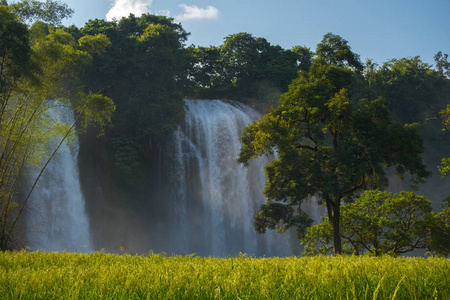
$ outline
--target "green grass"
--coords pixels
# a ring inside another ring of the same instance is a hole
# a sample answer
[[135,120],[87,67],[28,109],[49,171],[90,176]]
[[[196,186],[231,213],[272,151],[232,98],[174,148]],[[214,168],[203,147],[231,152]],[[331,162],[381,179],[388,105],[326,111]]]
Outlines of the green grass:
[[15,253],[9,252],[0,253],[0,299],[7,299],[216,299],[391,299],[450,299],[450,259],[436,258],[346,257],[327,257],[253,258],[243,255],[238,257],[218,258],[206,258],[195,256],[178,256],[166,257],[162,255],[134,256],[99,253],[84,254],[78,253],[54,253],[36,252],[28,253],[24,251]]

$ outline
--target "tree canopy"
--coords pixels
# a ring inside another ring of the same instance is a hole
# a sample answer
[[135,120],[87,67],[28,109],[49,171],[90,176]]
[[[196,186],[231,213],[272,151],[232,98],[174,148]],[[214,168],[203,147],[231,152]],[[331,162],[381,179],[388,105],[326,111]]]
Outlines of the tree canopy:
[[180,80],[183,76],[184,65],[183,58],[183,47],[188,35],[180,25],[175,23],[173,19],[167,17],[144,14],[139,18],[133,15],[115,22],[109,22],[102,20],[90,20],[77,34],[84,39],[100,34],[107,36],[111,43],[105,52],[95,57],[92,66],[84,72],[81,77],[84,84],[91,90],[101,91],[105,95],[114,99],[117,109],[112,118],[113,127],[107,132],[108,142],[113,150],[114,161],[125,173],[129,174],[151,156],[151,149],[159,147],[169,133],[173,132],[184,118],[184,104],[181,94]]
[[[353,202],[342,206],[341,213],[340,233],[343,241],[343,252],[353,254],[368,254],[376,256],[387,254],[395,256],[418,249],[425,249],[432,250],[433,248],[430,244],[430,233],[432,229],[438,226],[433,220],[432,214],[431,201],[412,192],[403,191],[398,194],[394,194],[377,190],[370,190],[363,193]],[[311,255],[319,253],[325,254],[332,251],[333,247],[331,243],[333,234],[332,225],[325,217],[322,223],[309,227],[306,235],[301,241],[306,243],[305,253]],[[437,251],[436,253],[445,255],[445,251]]]
[[442,79],[442,75],[436,70],[432,69],[430,65],[422,62],[418,56],[413,58],[393,59],[383,64],[375,73],[372,82],[372,86],[377,94],[384,97],[388,102],[391,113],[395,120],[404,123],[423,122],[428,114],[438,111],[447,97],[448,96],[440,94],[445,83]]
[[254,36],[245,32],[225,36],[222,46],[216,47],[188,47],[188,86],[192,95],[202,98],[219,98],[236,99],[257,106],[265,102],[273,105],[281,93],[286,91],[289,84],[296,77],[299,70],[308,70],[311,63],[312,53],[307,47],[297,46],[286,50],[277,45],[272,45],[264,38]]
[[[22,19],[22,21],[27,22],[31,24],[37,21],[41,21],[49,24],[56,25],[61,24],[62,20],[71,17],[74,12],[74,10],[68,7],[68,5],[60,1],[47,0],[46,2],[42,2],[37,0],[22,0],[22,1],[9,5],[10,9],[14,13]],[[2,5],[7,5],[7,1]]]
[[[0,12],[0,216],[0,250],[7,249],[17,241],[17,228],[18,222],[27,206],[27,202],[32,191],[40,176],[30,178],[30,169],[34,166],[38,168],[41,174],[57,149],[47,148],[49,141],[56,139],[63,140],[71,133],[75,124],[56,123],[50,116],[50,111],[53,106],[67,106],[74,110],[79,131],[92,124],[102,127],[110,123],[111,113],[116,109],[111,99],[84,89],[77,77],[89,64],[95,54],[104,51],[110,42],[105,36],[99,35],[78,42],[68,33],[63,30],[56,29],[42,22],[37,22],[29,29],[9,6],[0,5]],[[92,44],[96,44],[96,51],[90,51]],[[31,188],[27,182],[34,181]]]
[[444,203],[443,208],[441,212],[432,212],[431,215],[429,234],[429,237],[427,241],[427,246],[430,251],[439,255],[448,256],[450,253],[450,197],[448,197]]
[[[446,109],[442,110],[440,113],[441,119],[442,117],[443,130],[449,133],[450,133],[450,104],[448,105],[447,105]],[[438,168],[443,177],[450,173],[450,158],[443,158],[441,164]]]

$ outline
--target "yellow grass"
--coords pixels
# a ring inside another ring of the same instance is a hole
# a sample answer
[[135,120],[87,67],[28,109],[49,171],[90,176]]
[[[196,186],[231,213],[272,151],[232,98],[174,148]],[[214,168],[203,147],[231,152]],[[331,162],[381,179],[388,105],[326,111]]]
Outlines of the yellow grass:
[[97,252],[89,254],[73,253],[54,253],[36,252],[28,253],[23,251],[16,253],[8,252],[0,253],[0,299],[7,299],[450,299],[450,260],[443,258],[424,258],[358,257],[354,256],[326,257],[253,258],[243,255],[238,257],[218,258],[191,256],[170,256],[150,254],[146,256],[116,255]]

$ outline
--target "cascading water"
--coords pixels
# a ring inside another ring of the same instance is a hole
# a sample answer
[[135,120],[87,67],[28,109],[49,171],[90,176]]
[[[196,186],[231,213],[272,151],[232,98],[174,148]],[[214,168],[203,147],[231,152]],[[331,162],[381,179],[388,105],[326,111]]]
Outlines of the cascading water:
[[255,212],[264,201],[263,191],[265,180],[264,166],[270,161],[264,157],[251,161],[248,167],[238,164],[236,160],[240,151],[241,144],[239,139],[244,127],[258,118],[258,113],[245,105],[235,102],[225,102],[217,100],[185,100],[187,108],[185,122],[174,135],[172,177],[173,195],[179,234],[179,252],[219,256],[242,252],[252,255],[280,256],[293,255],[299,241],[291,242],[290,234],[281,235],[271,231],[263,235],[257,235],[253,226],[253,216]]
[[[80,186],[77,158],[79,147],[76,138],[70,145],[65,141],[47,167],[36,186],[29,201],[30,214],[27,219],[28,232],[27,239],[30,246],[33,250],[40,249],[50,251],[64,251],[62,250],[81,252],[92,251],[88,217],[85,211],[85,203]],[[74,123],[73,112],[69,107],[57,106],[50,110],[50,115],[55,121],[70,124]],[[31,178],[35,179],[39,171],[35,171]],[[52,150],[56,145],[56,140],[54,145],[49,145]]]
[[[28,232],[27,236],[28,244],[33,250],[40,249],[51,251],[89,251],[106,248],[110,251],[118,251],[122,246],[131,253],[145,253],[152,250],[178,254],[196,253],[205,256],[218,256],[235,255],[241,252],[258,256],[286,256],[300,253],[301,248],[298,240],[292,232],[281,234],[271,231],[259,236],[253,226],[253,215],[264,202],[263,189],[266,181],[264,167],[271,159],[263,157],[250,161],[248,167],[238,164],[237,160],[241,145],[239,138],[244,128],[260,116],[256,111],[238,102],[213,100],[185,100],[187,109],[185,121],[175,133],[163,157],[160,171],[152,168],[151,172],[163,172],[161,191],[149,190],[149,197],[143,189],[133,197],[115,187],[97,180],[84,171],[84,190],[90,202],[91,223],[85,211],[85,203],[80,184],[77,160],[79,146],[76,140],[70,144],[64,143],[50,163],[36,186],[29,203],[30,212],[27,218]],[[58,106],[51,113],[53,119],[70,124],[73,120],[73,112]],[[100,178],[111,175],[106,171]],[[94,191],[86,187],[94,187]]]

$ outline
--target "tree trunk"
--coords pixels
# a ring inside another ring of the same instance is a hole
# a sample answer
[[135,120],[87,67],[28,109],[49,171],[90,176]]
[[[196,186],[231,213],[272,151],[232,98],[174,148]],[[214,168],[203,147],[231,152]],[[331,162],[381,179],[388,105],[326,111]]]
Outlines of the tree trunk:
[[333,202],[331,206],[333,209],[333,217],[331,221],[332,221],[333,225],[333,233],[334,253],[335,255],[340,254],[342,254],[342,245],[340,233],[340,202]]

